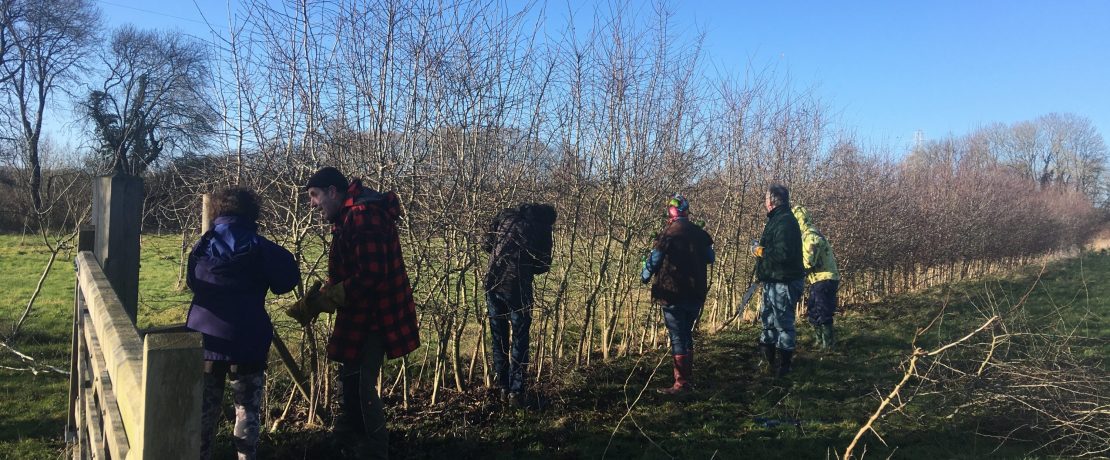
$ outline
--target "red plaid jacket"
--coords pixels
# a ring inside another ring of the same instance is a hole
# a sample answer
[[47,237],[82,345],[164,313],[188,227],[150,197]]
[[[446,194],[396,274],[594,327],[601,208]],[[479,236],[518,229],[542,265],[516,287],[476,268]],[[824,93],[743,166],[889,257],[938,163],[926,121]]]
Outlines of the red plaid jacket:
[[398,197],[394,192],[380,193],[362,186],[358,179],[351,182],[343,209],[332,230],[333,235],[329,252],[329,285],[343,283],[347,305],[337,311],[333,331],[327,346],[329,359],[345,363],[357,362],[369,331],[378,333],[383,337],[387,357],[396,358],[415,350],[419,345],[419,334],[411,286],[404,265],[396,222],[401,215]]

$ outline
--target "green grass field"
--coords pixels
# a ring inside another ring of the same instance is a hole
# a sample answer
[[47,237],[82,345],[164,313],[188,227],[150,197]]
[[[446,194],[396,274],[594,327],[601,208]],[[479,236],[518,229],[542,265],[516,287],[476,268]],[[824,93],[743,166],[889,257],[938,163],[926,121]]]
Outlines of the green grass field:
[[[32,367],[7,350],[0,350],[0,402],[0,458],[56,458],[62,449],[68,389],[68,376],[47,372],[36,375],[29,370],[8,370]],[[74,253],[59,254],[30,315],[16,340],[8,343],[15,349],[45,364],[68,370],[74,291]],[[177,241],[169,237],[160,238],[146,237],[143,242],[140,303],[140,326],[167,324],[184,319],[189,293],[177,290]],[[4,234],[0,240],[0,336],[8,338],[13,324],[22,313],[50,254],[32,234],[25,239]]]
[[[613,361],[569,374],[564,385],[554,390],[550,408],[542,412],[505,411],[479,397],[445,404],[434,411],[422,408],[406,415],[399,426],[397,454],[410,450],[464,452],[476,458],[709,458],[837,458],[884,396],[903,375],[901,365],[909,355],[914,330],[929,323],[948,299],[948,306],[935,327],[917,343],[925,347],[947,343],[968,334],[998,309],[1008,308],[1028,292],[1026,315],[1092,339],[1081,353],[1096,359],[1103,375],[1110,330],[1104,317],[1110,310],[1110,285],[1100,281],[1110,274],[1110,254],[1102,251],[1049,265],[1042,275],[1039,267],[1027,267],[1007,277],[980,280],[885,300],[839,317],[840,350],[827,355],[809,350],[810,330],[799,324],[800,342],[794,376],[784,383],[760,375],[754,345],[758,331],[753,327],[702,338],[695,369],[698,391],[678,400],[653,392],[671,381],[668,357],[663,350],[644,356]],[[883,417],[874,425],[883,441],[870,434],[864,437],[867,455],[879,458],[1024,458],[1039,445],[1035,439],[1000,443],[980,434],[993,434],[990,418],[973,416],[949,418],[938,412],[943,401],[921,394],[900,412]]]
[[[406,410],[396,401],[388,401],[395,458],[724,458],[755,457],[836,458],[900,377],[914,331],[930,322],[947,302],[942,317],[917,345],[928,348],[962,337],[996,312],[1006,310],[1029,293],[1019,313],[1026,322],[1080,336],[1077,352],[1105,375],[1104,358],[1110,350],[1110,329],[1105,318],[1110,308],[1110,254],[1103,250],[1041,267],[1027,267],[1007,276],[947,286],[862,306],[837,318],[841,342],[838,352],[820,355],[809,349],[810,329],[799,323],[799,347],[793,377],[779,382],[759,374],[754,348],[756,326],[700,337],[695,373],[698,390],[677,399],[656,394],[654,389],[670,384],[669,356],[661,349],[642,356],[603,361],[588,368],[559,372],[560,380],[544,387],[545,408],[529,411],[503,407],[479,388],[462,393],[445,390],[441,402],[432,406],[417,401]],[[1002,444],[981,434],[994,433],[993,419],[969,412],[950,418],[938,409],[945,401],[922,393],[898,412],[882,417],[874,426],[882,441],[872,433],[864,437],[868,457],[925,458],[1023,458],[1038,445],[1037,439],[1011,440]],[[62,451],[68,377],[52,373],[32,374],[16,355],[0,349],[0,458],[57,458]],[[72,253],[59,257],[32,314],[12,347],[46,364],[67,369],[73,293]],[[183,321],[189,293],[177,290],[179,239],[146,236],[143,242],[139,325],[160,325]],[[30,239],[22,245],[18,236],[0,236],[0,337],[8,334],[34,287],[48,254]],[[262,458],[329,458],[336,453],[326,430],[292,427],[264,435],[260,446]]]

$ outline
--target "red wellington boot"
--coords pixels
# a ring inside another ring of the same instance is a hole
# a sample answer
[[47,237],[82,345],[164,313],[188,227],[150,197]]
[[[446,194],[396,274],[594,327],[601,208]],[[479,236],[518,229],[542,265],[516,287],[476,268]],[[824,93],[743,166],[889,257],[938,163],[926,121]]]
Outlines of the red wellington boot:
[[658,390],[660,393],[671,395],[682,393],[690,390],[694,387],[691,381],[692,374],[693,353],[682,355],[673,355],[674,379],[674,383],[672,387]]

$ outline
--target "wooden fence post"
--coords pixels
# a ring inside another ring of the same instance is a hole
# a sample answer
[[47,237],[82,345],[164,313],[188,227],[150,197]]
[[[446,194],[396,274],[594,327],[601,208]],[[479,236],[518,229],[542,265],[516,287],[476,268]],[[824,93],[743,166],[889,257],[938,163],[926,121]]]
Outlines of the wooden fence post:
[[202,208],[201,231],[202,236],[211,228],[211,224],[213,220],[211,198],[211,194],[206,193],[202,195]]
[[134,176],[118,174],[98,178],[94,181],[92,222],[95,226],[95,245],[94,254],[134,325],[136,321],[138,300],[138,285],[141,223],[144,192],[142,179]]
[[182,333],[152,333],[145,336],[143,351],[142,392],[142,432],[131,441],[132,452],[142,459],[200,458],[201,407],[203,386],[203,354],[200,334],[195,332]]

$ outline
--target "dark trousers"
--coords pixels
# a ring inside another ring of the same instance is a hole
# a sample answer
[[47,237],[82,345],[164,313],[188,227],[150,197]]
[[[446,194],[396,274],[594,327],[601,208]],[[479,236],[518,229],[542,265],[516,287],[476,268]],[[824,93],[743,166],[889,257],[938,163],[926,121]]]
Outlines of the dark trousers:
[[[525,374],[528,361],[530,330],[532,319],[531,307],[533,302],[531,289],[520,289],[518,293],[487,292],[487,303],[492,341],[493,363],[495,378],[495,385],[510,392],[519,393],[525,391]],[[510,322],[512,332],[510,345]]]
[[233,393],[235,412],[235,423],[233,429],[234,444],[240,459],[256,459],[256,451],[260,430],[260,408],[265,380],[265,363],[251,364],[239,364],[226,361],[216,361],[206,360],[202,401],[201,459],[211,459],[211,449],[223,407],[225,380],[230,380]]
[[837,296],[839,284],[839,280],[826,280],[814,283],[810,287],[810,292],[807,301],[807,318],[810,323],[815,326],[827,324],[832,324],[838,301]]
[[359,444],[360,457],[388,459],[388,432],[384,415],[383,404],[378,394],[377,383],[385,355],[383,338],[379,334],[372,333],[367,336],[358,363],[345,363],[340,366],[339,375],[342,397],[340,401],[342,414],[336,429],[338,435],[346,438],[350,442]]
[[702,305],[695,303],[667,305],[662,307],[664,319],[670,338],[672,355],[686,355],[691,353],[693,349],[692,331],[695,323],[702,309]]

